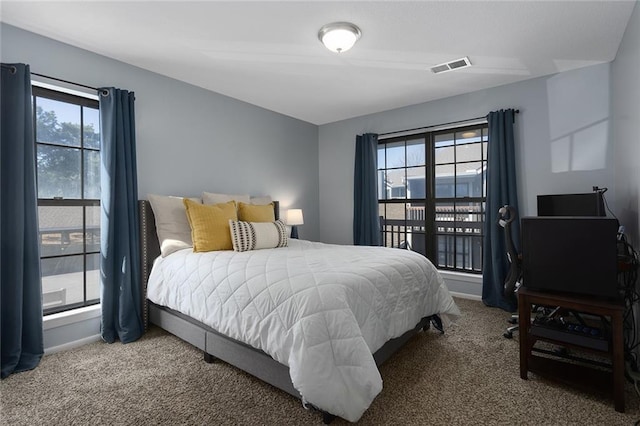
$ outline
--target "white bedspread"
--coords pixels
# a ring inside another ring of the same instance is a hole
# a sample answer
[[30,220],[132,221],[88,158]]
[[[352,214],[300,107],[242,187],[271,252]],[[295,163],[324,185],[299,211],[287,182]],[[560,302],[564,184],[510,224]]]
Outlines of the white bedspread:
[[460,314],[441,277],[431,263],[421,255],[405,250],[374,247],[330,245],[300,240],[290,240],[289,247],[245,252],[222,251],[199,253],[186,249],[156,260],[149,280],[147,298],[153,302],[179,311],[233,338],[262,350],[289,367],[293,385],[307,402],[321,409],[350,421],[357,421],[382,389],[382,381],[372,354],[388,340],[399,336],[416,325],[425,316],[440,314],[445,324]]

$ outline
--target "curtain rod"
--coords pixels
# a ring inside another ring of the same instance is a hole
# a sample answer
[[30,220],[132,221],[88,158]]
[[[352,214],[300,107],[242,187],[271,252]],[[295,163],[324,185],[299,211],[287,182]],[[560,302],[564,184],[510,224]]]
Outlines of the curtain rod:
[[[78,83],[73,82],[66,80],[34,72],[30,72],[30,74],[52,80],[85,88],[96,91],[100,90],[94,87]],[[2,64],[2,67],[10,69],[12,73],[15,73],[17,69],[15,66],[11,65]]]
[[[381,133],[377,136],[385,136],[403,133],[416,131],[421,130],[425,130],[437,127],[440,127],[474,121],[482,119],[486,119],[486,115],[482,117],[479,117],[463,120],[449,122],[431,126],[422,127],[403,130],[395,131],[391,132]],[[516,114],[520,113],[517,108],[514,112]]]
[[98,89],[94,87],[69,81],[67,80],[57,78],[41,74],[33,72],[31,72],[31,74],[37,76],[57,81],[85,88],[95,90],[96,92],[100,89]]

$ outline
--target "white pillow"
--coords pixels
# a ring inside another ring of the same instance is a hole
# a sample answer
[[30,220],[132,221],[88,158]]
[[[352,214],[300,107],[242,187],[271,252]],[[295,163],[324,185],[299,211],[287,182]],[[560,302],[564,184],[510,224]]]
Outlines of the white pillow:
[[273,201],[271,197],[272,196],[252,196],[250,199],[250,204],[257,205],[265,205],[269,204]]
[[203,192],[202,195],[202,203],[207,205],[211,204],[215,204],[226,203],[230,201],[242,202],[248,204],[250,203],[250,195],[243,195],[221,194],[217,193]]
[[[191,231],[182,197],[148,194],[148,198],[154,213],[157,233],[160,244],[162,258],[176,251],[187,248],[191,248],[193,245],[191,235]],[[189,198],[195,202],[201,203],[200,198]]]
[[252,250],[271,248],[284,247],[288,246],[288,235],[286,227],[282,221],[278,220],[274,222],[249,222],[229,220],[231,236],[234,251],[241,252]]

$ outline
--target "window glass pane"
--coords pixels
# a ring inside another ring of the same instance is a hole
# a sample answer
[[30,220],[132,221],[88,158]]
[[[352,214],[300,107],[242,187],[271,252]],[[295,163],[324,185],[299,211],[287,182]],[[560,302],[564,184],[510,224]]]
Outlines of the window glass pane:
[[426,225],[426,219],[425,202],[416,202],[414,203],[408,203],[406,208],[407,226],[407,232],[406,241],[411,250],[427,256]]
[[436,239],[437,241],[437,267],[453,268],[455,266],[454,262],[455,256],[455,244],[453,236],[443,235],[438,235]]
[[92,252],[100,252],[100,220],[101,208],[98,206],[85,206],[86,216],[86,252],[90,253]]
[[86,300],[99,300],[100,296],[100,254],[91,254],[86,256],[87,267],[86,279],[87,277],[86,296]]
[[406,244],[407,236],[407,228],[405,225],[405,218],[406,204],[402,203],[387,203],[385,209],[385,216],[382,221],[381,225],[383,230],[383,245],[387,247],[392,247],[399,248],[402,244]]
[[474,162],[470,163],[456,164],[456,197],[481,197],[483,193],[483,183],[482,162]]
[[384,145],[380,145],[378,146],[377,155],[377,167],[378,169],[382,169],[386,168],[385,158],[385,154],[386,146]]
[[384,170],[380,170],[377,172],[378,178],[378,199],[383,200],[389,198],[390,194],[386,178],[386,173]]
[[84,155],[84,171],[85,175],[84,188],[84,199],[100,199],[100,151],[95,151],[85,150]]
[[455,212],[455,207],[453,202],[440,202],[436,204],[436,232],[441,233],[450,233],[454,232]]
[[405,151],[404,142],[395,142],[393,143],[388,143],[386,146],[386,167],[390,168],[405,167]]
[[434,136],[435,148],[450,146],[454,145],[454,134],[452,133],[446,133],[444,134],[437,134]]
[[471,250],[470,270],[474,272],[482,272],[482,237],[474,237],[476,236],[470,238]]
[[488,156],[488,144],[487,142],[483,142],[482,144],[483,158],[485,160],[487,160]]
[[99,110],[93,108],[83,107],[83,114],[84,132],[83,136],[84,140],[84,147],[89,148],[100,149],[100,138],[99,115]]
[[407,167],[425,165],[426,161],[425,152],[425,143],[424,139],[416,139],[407,141]]
[[70,198],[81,198],[80,190],[81,186],[80,178],[81,172],[81,157],[79,149],[42,145],[37,145],[37,152],[38,198],[51,198],[57,197]]
[[456,232],[471,235],[482,235],[484,215],[482,208],[482,203],[468,202],[461,202],[457,201],[455,207]]
[[439,165],[435,167],[435,197],[440,198],[455,197],[454,178],[454,165]]
[[471,271],[480,271],[482,267],[482,241],[480,237],[464,236],[456,236],[456,268]]
[[456,145],[456,162],[477,161],[482,159],[482,145],[479,143],[472,143],[474,144]]
[[399,169],[397,170],[388,170],[387,173],[387,182],[386,180],[388,198],[393,199],[406,198],[406,186],[405,177],[406,169]]
[[482,140],[484,141],[488,141],[488,129],[487,127],[483,127],[482,130]]
[[406,217],[408,222],[414,229],[425,230],[425,222],[426,216],[425,207],[425,203],[417,202],[415,203],[407,203],[406,212]]
[[60,305],[84,302],[84,275],[83,271],[84,263],[84,255],[54,258],[41,259],[43,299],[45,309],[50,308],[54,308]]
[[462,269],[468,270],[471,269],[471,238],[466,236],[456,236],[456,267]]
[[435,164],[442,164],[453,163],[455,160],[454,151],[455,147],[452,145],[447,147],[435,148]]
[[425,166],[421,167],[414,167],[406,169],[407,179],[407,198],[420,199],[420,198],[424,199],[426,196],[426,187]]
[[40,239],[41,245],[41,257],[53,256],[71,254],[82,253],[84,248],[82,207],[52,206],[38,206]]
[[80,146],[80,106],[63,102],[40,97],[36,98],[36,142],[49,143],[70,146]]
[[[398,220],[405,221],[405,212],[408,204],[402,203],[388,203],[386,206],[386,220]],[[404,225],[404,221],[402,224]]]
[[396,234],[394,234],[390,232],[384,232],[383,235],[383,246],[386,247],[390,247],[388,248],[394,247],[394,243],[395,243],[393,239],[395,235]]
[[467,130],[456,132],[456,145],[460,145],[477,142],[481,142],[481,133],[480,129],[473,129],[471,130]]

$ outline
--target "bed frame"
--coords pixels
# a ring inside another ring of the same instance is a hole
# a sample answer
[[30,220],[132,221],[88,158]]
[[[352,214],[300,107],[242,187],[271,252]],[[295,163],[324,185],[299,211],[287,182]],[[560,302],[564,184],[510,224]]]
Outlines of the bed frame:
[[[202,350],[205,362],[212,363],[218,358],[298,398],[302,397],[292,384],[288,367],[276,361],[264,352],[217,332],[212,328],[177,311],[157,305],[146,300],[147,281],[154,261],[160,254],[160,247],[155,225],[155,220],[150,203],[146,200],[139,200],[141,255],[141,275],[142,307],[145,330],[150,323],[159,327]],[[434,315],[423,319],[411,330],[399,337],[389,341],[373,354],[376,364],[379,366],[416,334],[421,330],[427,330],[432,322],[442,332],[439,318]],[[328,425],[336,416],[319,409],[323,415],[323,422]],[[274,201],[275,217],[279,219],[279,203]]]

